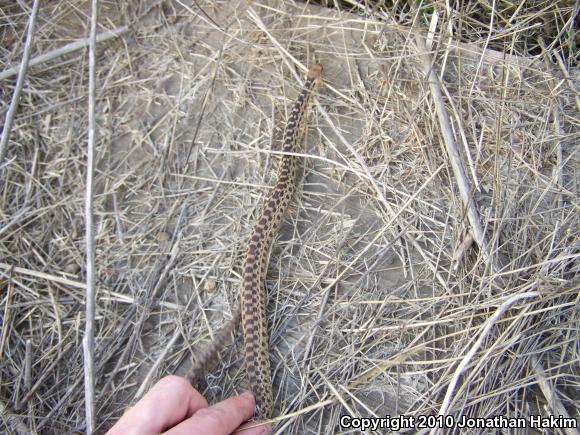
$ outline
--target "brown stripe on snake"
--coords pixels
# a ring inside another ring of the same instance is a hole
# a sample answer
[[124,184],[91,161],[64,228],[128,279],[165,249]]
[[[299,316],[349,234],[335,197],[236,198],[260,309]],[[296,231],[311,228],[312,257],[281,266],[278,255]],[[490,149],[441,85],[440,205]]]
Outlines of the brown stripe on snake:
[[[276,183],[267,196],[257,222],[251,232],[246,251],[242,271],[243,275],[241,287],[241,318],[244,341],[244,361],[248,386],[256,398],[256,409],[254,416],[258,419],[266,419],[270,417],[273,406],[272,383],[270,370],[269,347],[269,338],[267,326],[265,279],[270,248],[280,228],[283,216],[295,192],[301,157],[287,154],[282,157],[278,170]],[[317,63],[308,72],[304,86],[292,107],[284,133],[283,152],[300,153],[304,131],[303,124],[305,119],[309,101],[316,86],[320,82],[323,66]],[[208,350],[192,369],[187,378],[193,382],[201,376],[206,365],[229,335],[236,322],[239,313],[235,313],[232,322],[216,338]]]

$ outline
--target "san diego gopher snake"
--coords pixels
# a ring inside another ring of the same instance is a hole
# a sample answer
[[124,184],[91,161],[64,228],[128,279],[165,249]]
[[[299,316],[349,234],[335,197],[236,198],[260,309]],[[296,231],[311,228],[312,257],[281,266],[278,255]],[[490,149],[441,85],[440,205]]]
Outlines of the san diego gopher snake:
[[[242,273],[243,277],[240,298],[241,320],[244,339],[244,358],[247,382],[256,400],[256,409],[254,416],[259,419],[268,419],[272,412],[273,402],[269,352],[269,338],[267,326],[265,279],[270,248],[280,228],[283,216],[295,192],[301,158],[293,154],[284,154],[279,165],[276,183],[267,196],[262,210],[250,236],[245,255]],[[303,123],[305,119],[309,101],[320,79],[323,68],[321,64],[316,64],[308,71],[304,86],[292,108],[283,137],[283,153],[299,153],[304,132]],[[209,350],[198,360],[188,376],[193,383],[201,377],[205,368],[231,331],[227,327],[215,339]],[[239,316],[238,311],[232,320],[233,326],[237,323]]]

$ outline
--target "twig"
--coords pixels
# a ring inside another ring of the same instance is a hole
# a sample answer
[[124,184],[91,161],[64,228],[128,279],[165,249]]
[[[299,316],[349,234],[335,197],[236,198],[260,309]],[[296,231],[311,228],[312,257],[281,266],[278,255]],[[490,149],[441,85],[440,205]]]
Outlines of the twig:
[[[555,171],[556,171],[556,180],[558,187],[561,191],[558,196],[558,204],[560,208],[565,206],[565,197],[563,191],[565,187],[564,167],[565,165],[563,154],[563,144],[561,139],[564,135],[560,114],[559,98],[556,89],[559,85],[555,84],[555,80],[551,78],[550,82],[552,82],[553,88],[554,101],[552,109],[552,120],[554,129],[556,136],[556,155],[557,159]],[[568,73],[561,63],[560,55],[550,52],[546,47],[544,41],[540,38],[540,45],[543,49],[544,63],[545,69],[547,73],[552,73],[552,67],[549,60],[549,56],[553,53],[559,62],[563,72],[565,75]],[[574,92],[576,98],[576,102],[578,103],[577,92]],[[574,82],[570,80],[566,82],[573,84]],[[566,76],[569,79],[569,75]]]
[[163,363],[168,352],[171,350],[175,343],[181,335],[181,331],[178,329],[174,331],[174,332],[171,338],[168,342],[164,348],[158,355],[154,363],[152,364],[144,378],[142,379],[141,384],[134,397],[136,400],[140,399],[148,388],[151,380],[154,376],[157,371],[158,367]]
[[550,50],[550,54],[555,58],[562,72],[566,78],[566,83],[570,89],[571,93],[574,97],[577,109],[580,111],[580,97],[578,96],[578,92],[575,85],[575,81],[572,79],[568,70],[558,51],[559,50]]
[[5,344],[9,336],[9,333],[12,329],[10,324],[11,314],[12,299],[14,290],[12,275],[13,270],[11,269],[8,275],[8,282],[6,291],[4,311],[2,321],[2,331],[0,334],[0,355],[4,355],[4,350]]
[[22,62],[18,70],[18,76],[13,96],[5,118],[4,127],[0,141],[0,172],[2,169],[2,163],[5,157],[8,142],[10,135],[15,114],[18,107],[19,100],[29,64],[29,61],[31,49],[34,38],[34,30],[40,2],[39,0],[35,0],[32,9],[28,24],[28,28],[23,55]]
[[[545,397],[550,414],[561,416],[567,419],[570,419],[570,415],[559,399],[554,386],[550,384],[547,378],[541,362],[536,355],[531,355],[531,362],[541,390]],[[564,427],[563,429],[567,435],[577,435],[578,433],[575,429],[569,429]]]
[[291,59],[294,64],[300,67],[300,69],[305,73],[308,69],[304,65],[289,52],[280,43],[272,34],[268,29],[260,18],[258,14],[254,11],[251,5],[247,12],[248,15],[260,29],[265,33],[273,44],[277,47],[280,52],[284,54],[283,60],[286,61],[286,59]]
[[446,147],[449,159],[459,190],[462,202],[467,212],[467,217],[470,224],[473,236],[480,249],[486,264],[491,262],[491,255],[489,250],[489,246],[485,237],[478,212],[473,198],[471,194],[471,189],[462,164],[460,155],[455,142],[451,128],[449,119],[442,96],[439,80],[433,68],[433,64],[430,56],[426,49],[423,37],[417,34],[416,41],[424,72],[427,75],[431,92],[437,111],[439,123]]
[[[159,269],[153,273],[149,291],[145,294],[146,300],[142,303],[144,307],[134,327],[135,332],[131,337],[130,342],[137,339],[149,314],[150,306],[152,302],[155,298],[160,288],[165,284],[167,277],[175,262],[180,249],[181,233],[178,233],[175,241],[171,249],[171,254],[164,265],[160,263],[155,269]],[[140,389],[133,395],[133,400],[137,400],[144,391],[150,379],[147,379],[147,382],[144,382]],[[131,345],[127,345],[119,362],[123,360],[127,352],[134,347]]]
[[467,139],[459,113],[446,86],[442,85],[441,84],[441,88],[447,98],[452,111],[457,123],[457,127],[460,138],[464,148],[464,152],[467,159],[467,163],[476,189],[480,192],[480,184],[473,159],[468,145]]
[[44,368],[41,375],[37,377],[35,384],[27,391],[25,395],[20,401],[18,408],[23,407],[25,402],[29,400],[40,387],[46,384],[46,379],[51,376],[54,369],[60,362],[64,356],[68,354],[68,352],[71,348],[73,346],[73,342],[67,342],[62,350],[62,353],[52,360],[49,365]]
[[471,233],[467,233],[463,238],[463,239],[459,245],[455,250],[452,257],[453,270],[457,272],[462,259],[467,251],[473,243],[473,237]]
[[53,408],[39,421],[36,427],[36,431],[40,432],[44,426],[52,422],[53,422],[53,414],[57,413],[58,410],[62,408],[67,401],[70,400],[70,397],[75,395],[78,389],[82,379],[81,377],[77,377],[66,390],[60,399],[55,403]]
[[88,132],[85,207],[86,243],[86,307],[85,334],[83,338],[84,375],[86,431],[89,435],[93,433],[96,423],[94,397],[94,388],[95,384],[94,373],[94,333],[95,311],[95,232],[93,216],[94,202],[94,161],[95,153],[96,117],[96,34],[98,11],[98,0],[92,0],[90,7],[90,27],[88,60],[89,66],[88,107]]
[[[89,38],[83,38],[70,43],[44,54],[34,57],[28,62],[28,66],[32,67],[84,48],[89,44]],[[99,43],[119,36],[129,31],[129,26],[124,26],[98,34],[96,38],[96,42]],[[9,78],[18,73],[18,72],[22,67],[22,64],[7,69],[1,72],[0,73],[0,81]]]
[[25,345],[25,366],[24,379],[25,391],[27,392],[31,389],[32,385],[32,341],[29,339],[27,339]]
[[[563,144],[560,138],[564,134],[562,130],[561,125],[560,114],[558,105],[556,101],[553,107],[553,123],[555,132],[557,135],[557,146],[556,153],[557,157],[556,172],[556,176],[558,188],[563,190],[565,186],[564,169]],[[558,199],[559,207],[565,207],[565,197],[563,192],[559,192]]]
[[78,281],[74,281],[69,279],[46,273],[28,269],[19,267],[15,267],[11,265],[4,263],[0,263],[0,275],[6,276],[10,276],[3,271],[31,277],[39,278],[48,281],[81,289],[86,289],[86,284]]
[[[476,342],[462,360],[456,369],[450,382],[444,399],[440,409],[438,415],[445,415],[448,411],[458,382],[461,375],[466,371],[467,367],[483,343],[490,333],[494,325],[513,304],[523,299],[540,297],[538,291],[531,291],[515,295],[511,297],[500,306],[492,316],[488,319],[479,336]],[[432,434],[437,432],[431,431]]]

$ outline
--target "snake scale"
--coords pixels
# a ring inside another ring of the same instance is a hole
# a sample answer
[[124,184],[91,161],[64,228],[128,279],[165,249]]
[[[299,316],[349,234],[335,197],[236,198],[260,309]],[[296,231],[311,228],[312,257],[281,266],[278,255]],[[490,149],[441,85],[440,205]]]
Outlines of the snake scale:
[[[271,416],[273,404],[272,383],[270,371],[269,342],[267,319],[265,279],[269,254],[272,243],[279,231],[283,217],[295,192],[302,157],[292,154],[284,154],[278,168],[276,183],[268,194],[258,219],[250,234],[243,263],[240,302],[240,310],[235,312],[231,324],[234,328],[240,320],[240,313],[244,342],[244,360],[247,383],[256,400],[255,419],[266,419]],[[286,126],[283,138],[283,153],[300,153],[307,110],[310,99],[320,81],[323,68],[321,64],[316,64],[308,70],[304,86],[293,105]],[[200,380],[206,368],[227,339],[231,332],[231,327],[225,327],[215,338],[209,347],[193,367],[187,377],[193,384]]]

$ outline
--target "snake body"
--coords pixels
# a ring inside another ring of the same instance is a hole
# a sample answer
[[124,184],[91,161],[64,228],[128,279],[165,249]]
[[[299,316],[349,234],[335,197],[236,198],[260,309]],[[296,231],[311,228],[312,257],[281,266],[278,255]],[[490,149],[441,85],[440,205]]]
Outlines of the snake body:
[[[285,153],[282,158],[278,170],[276,183],[267,196],[257,222],[252,230],[247,247],[243,267],[243,279],[241,287],[241,318],[244,341],[244,358],[247,382],[256,400],[255,418],[266,419],[271,415],[273,403],[269,353],[269,339],[267,323],[265,280],[268,257],[272,243],[280,228],[283,216],[295,192],[301,157]],[[304,86],[293,105],[288,119],[283,138],[283,151],[289,153],[299,153],[304,130],[302,124],[305,119],[309,101],[322,74],[322,64],[315,64],[308,72]]]
[[[278,169],[276,183],[268,194],[258,219],[251,232],[244,258],[242,274],[240,309],[235,311],[232,320],[215,338],[199,359],[195,363],[186,377],[194,384],[199,384],[205,371],[238,323],[241,315],[241,320],[244,342],[244,362],[248,387],[255,396],[256,402],[255,419],[266,419],[270,417],[273,405],[272,384],[270,369],[265,280],[268,258],[272,243],[280,228],[283,216],[295,192],[301,158],[293,154],[284,154]],[[304,86],[293,105],[286,126],[283,138],[283,153],[299,153],[304,132],[303,123],[305,119],[309,101],[320,79],[323,68],[321,64],[316,64],[308,71]]]

